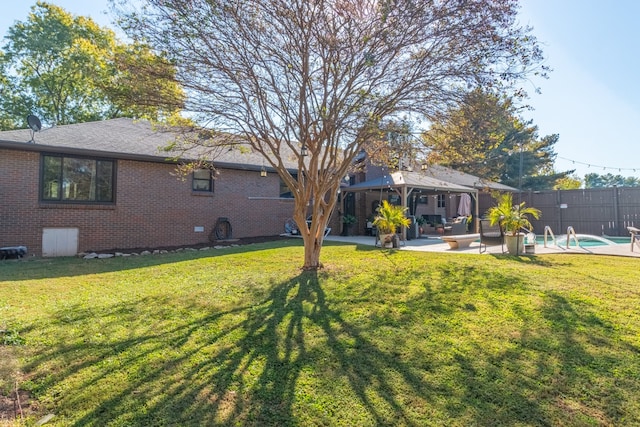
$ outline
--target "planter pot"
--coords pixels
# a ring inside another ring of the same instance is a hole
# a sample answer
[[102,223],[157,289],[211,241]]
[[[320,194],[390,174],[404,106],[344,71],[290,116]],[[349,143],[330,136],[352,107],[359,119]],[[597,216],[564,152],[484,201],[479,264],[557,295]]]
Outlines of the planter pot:
[[354,226],[355,228],[354,224],[344,224],[343,233],[344,236],[352,236],[353,234]]
[[392,248],[393,246],[393,242],[395,234],[380,234],[380,237],[381,247],[386,248]]
[[505,234],[504,239],[505,239],[505,243],[507,247],[508,253],[512,255],[521,255],[525,253],[524,246],[525,235],[522,233],[520,233],[515,236]]

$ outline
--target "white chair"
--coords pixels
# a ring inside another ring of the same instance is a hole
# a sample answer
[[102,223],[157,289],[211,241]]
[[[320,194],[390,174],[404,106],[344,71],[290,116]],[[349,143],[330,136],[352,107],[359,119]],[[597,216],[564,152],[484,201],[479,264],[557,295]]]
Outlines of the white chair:
[[629,226],[627,228],[630,233],[631,237],[631,252],[635,251],[634,250],[634,245],[637,245],[638,249],[640,249],[640,229],[635,227]]

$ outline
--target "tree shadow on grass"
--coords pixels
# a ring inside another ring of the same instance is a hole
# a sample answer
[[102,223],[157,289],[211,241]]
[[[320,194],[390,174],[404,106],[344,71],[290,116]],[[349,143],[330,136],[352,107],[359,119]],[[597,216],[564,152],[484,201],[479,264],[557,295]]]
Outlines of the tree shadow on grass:
[[46,279],[51,278],[81,276],[89,274],[96,274],[149,267],[189,260],[218,257],[245,252],[301,246],[301,243],[294,239],[262,243],[258,243],[239,246],[227,246],[216,249],[185,251],[168,253],[99,259],[84,259],[76,257],[42,258],[27,259],[21,260],[0,261],[0,283],[5,282]]
[[[408,425],[414,425],[402,402],[397,399],[387,377],[391,370],[402,377],[413,393],[423,395],[421,381],[410,367],[398,362],[394,354],[384,352],[366,338],[358,327],[343,320],[339,312],[330,309],[315,273],[305,273],[288,282],[275,285],[267,298],[252,305],[205,316],[192,321],[150,328],[123,339],[108,339],[107,334],[122,336],[122,328],[139,317],[162,323],[162,318],[174,318],[170,298],[149,298],[133,303],[124,303],[104,309],[90,309],[72,306],[60,311],[52,321],[69,325],[69,330],[78,332],[74,325],[100,324],[93,330],[84,332],[79,340],[73,336],[61,337],[34,358],[27,367],[28,372],[49,365],[48,372],[40,372],[34,391],[56,401],[60,415],[74,425],[101,425],[112,422],[139,425],[165,424],[174,425],[297,425],[317,421],[340,405],[339,393],[355,394],[362,406],[362,417],[367,425],[391,424],[399,417]],[[306,383],[322,371],[335,377],[335,382],[319,380],[320,395],[298,396],[298,383],[304,371]],[[339,399],[324,403],[329,407],[317,409],[316,401]],[[336,420],[329,416],[325,422],[332,424]],[[383,411],[378,409],[378,404],[391,409]],[[338,396],[330,396],[332,390],[338,392]],[[59,393],[56,389],[66,389],[66,393]]]
[[[321,425],[393,425],[416,426],[437,424],[446,419],[449,425],[551,425],[560,420],[572,421],[548,410],[558,396],[570,394],[598,371],[583,372],[593,360],[577,332],[586,326],[596,326],[591,337],[613,346],[609,328],[600,328],[598,318],[585,307],[576,310],[573,302],[551,294],[546,297],[543,315],[555,324],[543,338],[534,327],[522,326],[516,344],[505,342],[505,350],[485,349],[483,341],[447,341],[450,347],[437,349],[446,342],[434,341],[431,347],[417,346],[413,334],[423,334],[428,343],[431,329],[403,331],[415,316],[441,316],[428,326],[439,329],[438,341],[442,334],[459,335],[459,325],[446,323],[447,317],[471,308],[461,294],[468,286],[479,292],[489,288],[508,290],[514,277],[486,271],[466,271],[464,284],[454,277],[446,279],[452,270],[442,270],[442,283],[437,287],[425,282],[425,292],[403,302],[408,308],[394,325],[391,317],[365,311],[359,323],[353,313],[359,309],[327,297],[317,274],[306,272],[286,282],[272,284],[266,296],[259,289],[236,308],[216,311],[213,305],[194,301],[181,303],[170,296],[155,296],[102,308],[66,307],[48,321],[68,324],[68,336],[51,337],[45,348],[31,359],[27,371],[38,371],[32,389],[68,425],[243,425],[268,426]],[[610,411],[602,415],[605,421],[621,417],[620,403],[614,399]],[[535,375],[551,381],[557,373],[564,376],[560,383],[539,384]],[[414,340],[407,348],[392,338],[394,334]],[[582,421],[593,419],[593,414],[586,414]],[[530,315],[522,312],[522,321]]]

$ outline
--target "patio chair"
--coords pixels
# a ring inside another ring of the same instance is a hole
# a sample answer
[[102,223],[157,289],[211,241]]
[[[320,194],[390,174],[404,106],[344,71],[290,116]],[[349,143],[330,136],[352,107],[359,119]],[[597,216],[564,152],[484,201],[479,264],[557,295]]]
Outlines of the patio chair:
[[453,222],[444,224],[444,234],[451,235],[457,235],[466,234],[467,230],[467,217],[465,216],[457,217]]
[[494,246],[501,245],[503,254],[504,252],[504,232],[501,227],[497,224],[492,226],[490,220],[486,219],[482,219],[479,221],[480,241],[479,252],[482,253],[486,251],[488,246]]
[[631,235],[631,252],[635,251],[634,250],[634,245],[637,245],[638,249],[640,249],[640,229],[635,227],[629,226],[627,228]]

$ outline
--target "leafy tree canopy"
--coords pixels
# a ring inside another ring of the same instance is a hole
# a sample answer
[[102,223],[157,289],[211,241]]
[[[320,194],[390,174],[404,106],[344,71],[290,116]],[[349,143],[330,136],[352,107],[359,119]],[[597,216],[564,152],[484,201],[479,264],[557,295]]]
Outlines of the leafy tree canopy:
[[[294,218],[301,232],[305,247],[304,269],[318,269],[324,228],[336,203],[340,181],[368,141],[379,136],[382,122],[406,116],[430,117],[460,99],[461,88],[506,86],[517,90],[516,83],[532,73],[545,71],[539,66],[542,54],[529,28],[520,27],[517,21],[518,3],[512,0],[434,1],[334,0],[254,0],[250,2],[235,0],[144,0],[128,3],[110,0],[122,19],[123,28],[134,39],[147,41],[159,51],[166,52],[178,68],[177,78],[189,95],[185,106],[199,125],[241,137],[275,169],[294,195]],[[295,174],[285,167],[285,159],[292,159],[298,165]],[[309,227],[305,220],[310,210],[313,218]]]
[[29,114],[36,114],[47,124],[66,124],[118,117],[140,117],[157,118],[172,114],[182,105],[183,97],[182,91],[173,78],[175,69],[165,58],[154,54],[145,44],[123,44],[117,40],[113,31],[99,26],[89,18],[71,15],[58,6],[39,1],[32,8],[26,21],[16,23],[10,28],[0,55],[0,76],[1,106],[0,125],[4,129],[25,127],[25,117]]
[[574,174],[557,180],[553,188],[555,190],[566,190],[577,189],[581,188],[582,184],[582,180],[581,180]]
[[458,170],[518,188],[540,190],[553,188],[556,181],[570,175],[573,171],[557,173],[553,169],[555,155],[553,148],[558,139],[558,135],[550,135],[539,139],[537,127],[521,119],[512,98],[498,95],[479,88],[466,94],[462,103],[435,117],[429,130],[423,133],[424,144],[429,151],[428,160]]
[[610,173],[601,175],[595,173],[585,174],[584,180],[585,188],[598,188],[618,186],[619,187],[636,187],[640,186],[640,179],[633,177],[624,177],[621,175],[614,175]]

